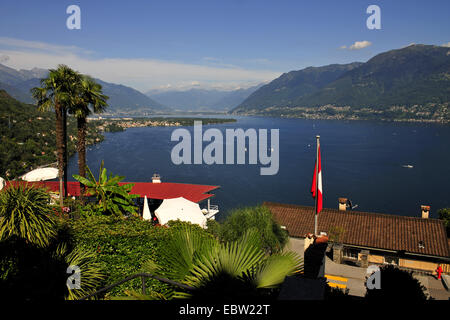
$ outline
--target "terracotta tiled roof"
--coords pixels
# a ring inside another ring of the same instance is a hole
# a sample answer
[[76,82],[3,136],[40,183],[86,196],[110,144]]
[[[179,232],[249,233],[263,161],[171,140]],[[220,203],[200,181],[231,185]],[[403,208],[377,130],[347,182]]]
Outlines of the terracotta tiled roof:
[[[342,227],[345,231],[339,240],[344,244],[384,250],[403,251],[416,254],[450,258],[449,245],[444,225],[441,220],[410,217],[386,214],[351,211],[340,211],[336,209],[324,209],[318,215],[318,232],[329,232],[330,228],[334,226]],[[265,202],[264,205],[270,209],[276,221],[285,227],[292,237],[302,237],[314,231],[314,207]],[[423,241],[423,248],[419,248],[419,241]]]

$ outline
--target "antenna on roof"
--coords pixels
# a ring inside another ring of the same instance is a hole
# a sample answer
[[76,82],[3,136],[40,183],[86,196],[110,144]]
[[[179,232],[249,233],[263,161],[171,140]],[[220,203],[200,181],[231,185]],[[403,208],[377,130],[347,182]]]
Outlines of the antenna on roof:
[[350,199],[348,199],[347,202],[347,208],[350,210],[352,210],[358,207],[358,204],[354,205],[352,203]]

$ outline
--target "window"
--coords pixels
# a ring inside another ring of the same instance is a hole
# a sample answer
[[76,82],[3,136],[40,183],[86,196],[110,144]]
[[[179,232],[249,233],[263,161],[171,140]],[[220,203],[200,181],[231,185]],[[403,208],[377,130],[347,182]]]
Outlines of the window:
[[350,248],[344,248],[343,251],[343,257],[349,259],[357,260],[358,258],[359,250]]
[[389,256],[385,256],[384,258],[384,262],[385,264],[398,265],[399,263],[399,258],[397,257]]

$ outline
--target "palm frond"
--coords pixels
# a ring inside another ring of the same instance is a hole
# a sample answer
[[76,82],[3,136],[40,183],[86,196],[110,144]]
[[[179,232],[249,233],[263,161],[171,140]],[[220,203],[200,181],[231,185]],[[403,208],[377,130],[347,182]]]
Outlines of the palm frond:
[[285,277],[301,272],[303,268],[303,262],[301,258],[293,252],[287,252],[285,253],[275,254],[268,257],[264,263],[260,266],[255,274],[254,282],[258,288],[273,288],[279,285],[284,281]]
[[76,266],[80,268],[80,273],[81,281],[79,289],[69,289],[69,293],[67,297],[68,300],[76,300],[80,298],[96,291],[106,277],[102,270],[101,265],[95,261],[96,255],[93,253],[80,248],[76,248],[68,254],[64,247],[59,252],[65,256],[66,262],[68,266]]

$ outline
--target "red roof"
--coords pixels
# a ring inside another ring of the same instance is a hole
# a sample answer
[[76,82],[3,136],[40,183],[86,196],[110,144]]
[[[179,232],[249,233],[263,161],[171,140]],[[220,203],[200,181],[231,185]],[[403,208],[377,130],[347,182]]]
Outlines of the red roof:
[[[184,198],[197,203],[215,195],[206,193],[219,188],[219,186],[202,185],[194,184],[172,183],[127,182],[119,183],[121,185],[131,183],[135,184],[130,193],[133,194],[138,194],[142,197],[146,196],[151,199],[168,199],[180,197],[184,197]],[[46,187],[52,192],[59,192],[59,181],[43,181],[41,182],[27,182],[31,185]],[[80,196],[80,183],[71,181],[68,184],[68,194],[71,196]],[[19,183],[28,183],[21,181],[13,181],[7,182],[6,186],[12,183],[15,185]]]
[[201,185],[194,184],[172,183],[151,183],[135,182],[135,184],[131,191],[132,194],[140,194],[143,198],[146,194],[147,198],[156,199],[168,199],[180,197],[184,197],[184,198],[197,203],[201,201],[214,196],[213,194],[206,194],[206,193],[219,188],[219,186]]

